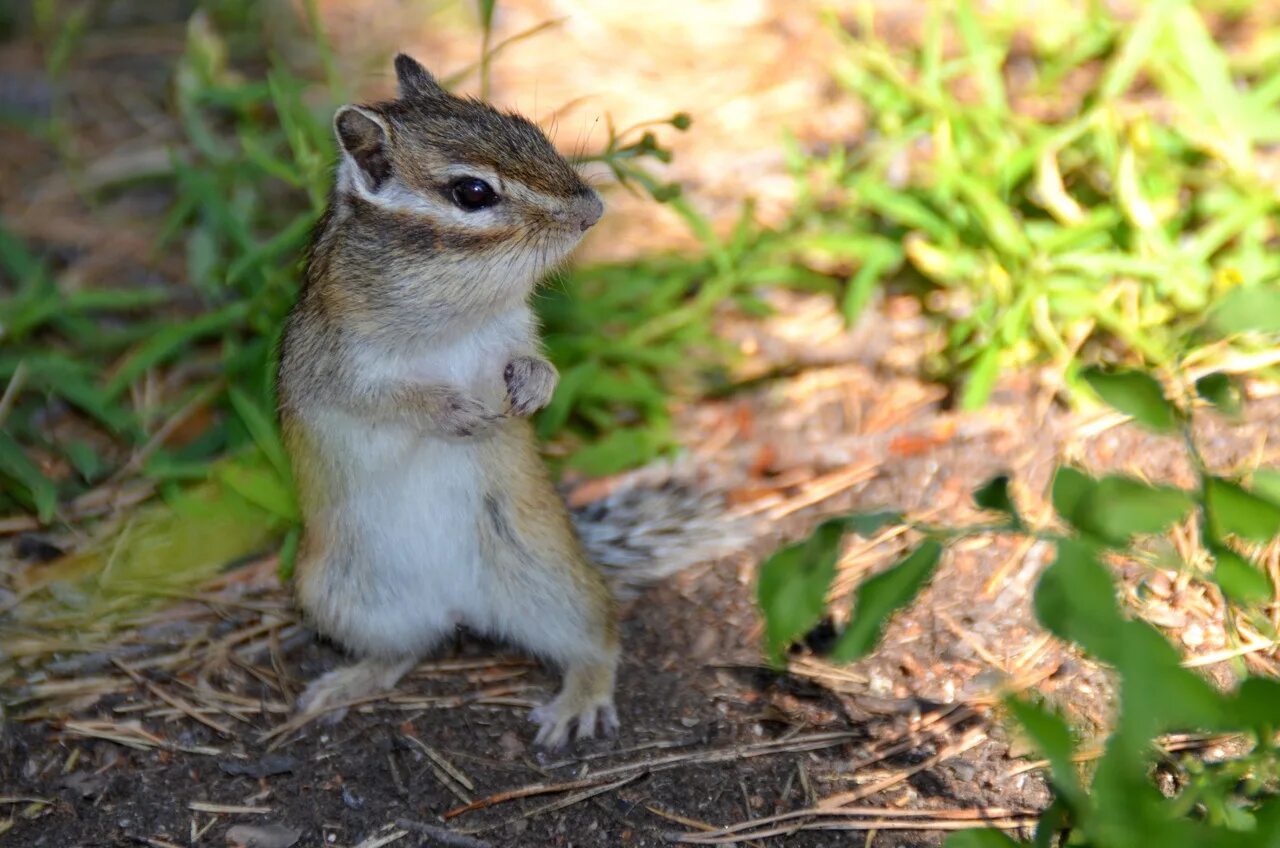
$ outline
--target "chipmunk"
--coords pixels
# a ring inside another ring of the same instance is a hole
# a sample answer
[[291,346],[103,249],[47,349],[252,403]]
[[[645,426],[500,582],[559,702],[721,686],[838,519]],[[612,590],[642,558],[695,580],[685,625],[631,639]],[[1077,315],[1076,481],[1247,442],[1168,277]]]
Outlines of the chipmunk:
[[534,743],[549,747],[619,727],[613,699],[619,640],[614,598],[606,579],[585,554],[568,512],[543,465],[529,417],[549,403],[559,375],[542,353],[529,298],[545,272],[565,258],[603,213],[602,200],[535,125],[522,117],[448,93],[416,60],[401,54],[395,60],[399,99],[338,108],[333,123],[341,155],[329,208],[316,228],[299,300],[289,316],[281,347],[278,392],[283,434],[294,465],[304,523],[295,572],[297,601],[316,627],[360,659],[312,682],[298,702],[309,713],[390,687],[460,624],[513,642],[565,669],[561,692],[531,715],[540,724]]

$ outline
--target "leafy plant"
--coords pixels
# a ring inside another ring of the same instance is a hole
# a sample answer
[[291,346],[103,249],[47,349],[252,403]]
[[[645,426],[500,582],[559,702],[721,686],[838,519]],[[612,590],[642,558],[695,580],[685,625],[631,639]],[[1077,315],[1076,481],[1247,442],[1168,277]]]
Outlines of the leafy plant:
[[[944,329],[944,342],[930,366],[937,375],[963,384],[960,401],[968,409],[985,402],[1001,369],[1049,361],[1078,389],[1075,377],[1081,359],[1166,367],[1227,332],[1248,298],[1264,301],[1275,315],[1280,258],[1271,248],[1280,198],[1258,171],[1258,157],[1280,138],[1280,65],[1226,56],[1190,2],[1166,0],[1144,3],[1137,21],[1121,22],[1102,3],[1056,4],[1044,11],[1054,26],[1030,28],[1030,45],[1014,48],[1013,32],[1027,32],[1024,19],[979,13],[976,2],[929,3],[923,38],[917,47],[894,46],[878,37],[871,3],[852,22],[830,19],[831,28],[847,45],[834,71],[838,83],[867,106],[868,135],[855,146],[833,146],[822,158],[791,152],[802,195],[786,241],[799,261],[846,274],[843,307],[852,322],[879,284],[890,282],[916,292]],[[1214,301],[1233,289],[1251,294],[1226,311],[1222,327],[1204,327],[1200,319]],[[1159,118],[1149,106],[1153,88],[1165,105]],[[1236,349],[1250,349],[1249,339],[1233,339]]]
[[[1010,718],[1048,760],[1054,799],[1041,818],[1034,845],[1058,844],[1121,848],[1137,845],[1272,845],[1280,829],[1280,759],[1273,742],[1280,727],[1280,682],[1248,676],[1234,692],[1222,692],[1181,664],[1181,656],[1152,625],[1125,616],[1117,599],[1113,577],[1103,563],[1113,554],[1131,552],[1138,538],[1160,533],[1194,513],[1207,563],[1183,566],[1217,586],[1234,612],[1265,632],[1272,632],[1265,610],[1277,597],[1269,576],[1248,558],[1249,545],[1265,544],[1280,535],[1280,501],[1275,500],[1274,471],[1258,471],[1252,485],[1215,475],[1204,466],[1190,432],[1190,406],[1169,401],[1155,380],[1139,372],[1089,372],[1085,378],[1109,403],[1154,430],[1183,432],[1201,481],[1195,489],[1184,490],[1120,476],[1096,478],[1068,465],[1056,470],[1050,499],[1066,531],[1027,527],[1009,496],[1007,478],[997,478],[975,491],[976,505],[1000,516],[996,522],[963,528],[912,525],[925,539],[905,560],[860,585],[849,625],[838,635],[832,655],[837,660],[856,659],[871,650],[892,613],[911,603],[931,577],[942,546],[978,533],[1030,534],[1057,547],[1056,559],[1040,576],[1033,599],[1037,619],[1050,632],[1115,670],[1119,685],[1119,714],[1089,782],[1074,763],[1078,745],[1067,722],[1045,705],[1013,692],[1003,699]],[[759,589],[768,653],[775,658],[822,617],[844,529],[867,534],[896,518],[890,513],[830,519],[807,541],[778,552],[762,566]],[[1156,790],[1149,776],[1161,734],[1191,729],[1241,735],[1252,743],[1246,752],[1214,763],[1183,759],[1184,786],[1170,798]],[[947,846],[1016,845],[1008,837],[993,831],[955,835]]]

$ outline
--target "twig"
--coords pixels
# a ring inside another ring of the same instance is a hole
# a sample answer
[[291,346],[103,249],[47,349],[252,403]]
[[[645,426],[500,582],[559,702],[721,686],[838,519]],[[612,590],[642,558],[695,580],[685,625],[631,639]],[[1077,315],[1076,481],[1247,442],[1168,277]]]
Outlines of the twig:
[[193,801],[188,803],[188,808],[194,811],[215,814],[240,815],[263,815],[272,813],[274,809],[270,807],[239,805],[227,805],[208,802]]
[[433,772],[441,784],[465,804],[469,803],[473,800],[469,792],[474,791],[474,784],[466,775],[431,747],[414,735],[405,733],[402,737],[428,757]]
[[71,734],[101,739],[140,750],[160,749],[218,757],[226,756],[226,751],[209,746],[191,746],[175,744],[147,732],[136,721],[121,724],[104,721],[68,721],[62,722],[62,730]]
[[498,828],[515,821],[531,818],[572,806],[600,794],[614,790],[643,777],[644,773],[638,773],[617,780],[575,793],[524,812],[512,818],[480,826],[466,832],[479,833]]
[[[923,819],[919,821],[886,820],[882,818],[874,818],[866,820],[820,821],[805,824],[798,828],[794,826],[781,827],[749,834],[751,838],[763,838],[788,835],[798,829],[805,830],[864,831],[877,830],[914,831],[952,831],[973,829],[977,824],[1001,830],[1015,830],[1034,826],[1038,819],[1029,813],[998,818],[984,818],[978,815],[963,819]],[[666,833],[663,837],[671,842],[702,844],[730,844],[743,841],[745,837],[741,834],[724,836],[698,833]]]
[[[835,815],[850,814],[849,803],[879,793],[905,780],[911,776],[970,749],[986,739],[986,734],[977,728],[968,732],[957,744],[946,746],[933,756],[910,768],[900,771],[881,781],[859,789],[831,796],[820,801],[814,806],[746,821],[724,827],[708,836],[731,837],[728,841],[756,838],[793,832],[808,827],[809,822],[796,820],[814,820]],[[782,822],[793,822],[784,827],[761,832],[756,829],[769,825],[776,825]],[[868,809],[875,810],[879,808],[860,808],[854,815],[866,815]],[[920,811],[896,811],[899,812],[921,814]]]
[[974,728],[969,731],[954,745],[945,746],[934,755],[911,767],[900,771],[881,781],[859,789],[831,796],[820,801],[816,807],[826,810],[844,807],[851,802],[875,795],[907,779],[944,761],[967,751],[986,740],[988,735],[980,729]]
[[475,791],[475,786],[472,780],[459,768],[432,747],[427,745],[416,737],[408,736],[415,743],[438,765],[449,774],[452,778],[469,791]]
[[546,783],[531,784],[520,788],[497,793],[445,812],[441,817],[446,820],[477,810],[514,800],[540,795],[598,786],[608,781],[598,776],[581,780],[550,784]]
[[555,784],[539,783],[498,793],[444,813],[442,817],[446,820],[475,810],[530,796],[576,790],[598,785],[607,779],[624,774],[663,771],[689,763],[704,764],[740,760],[780,753],[810,751],[835,746],[859,737],[856,732],[840,732],[820,733],[748,745],[701,751],[687,752],[625,764],[597,771],[591,778]]
[[[68,522],[91,517],[96,517],[116,509],[128,508],[148,499],[155,493],[156,484],[150,481],[131,481],[128,485],[104,484],[72,500],[69,505],[60,510],[59,517]],[[43,526],[34,515],[13,515],[0,519],[0,535],[8,535],[36,530]]]
[[30,804],[51,805],[53,800],[34,796],[14,796],[0,795],[0,805],[11,804]]
[[458,833],[447,828],[407,819],[398,819],[395,824],[400,828],[424,835],[446,846],[453,848],[494,848],[490,842],[467,835]]
[[129,834],[128,838],[135,842],[149,846],[152,848],[182,848],[182,846],[166,840],[134,834]]
[[139,685],[145,688],[154,695],[198,722],[229,738],[235,738],[236,734],[229,728],[201,714],[193,705],[177,696],[168,693],[142,676],[128,665],[118,658],[112,657],[111,662],[123,671]]
[[150,456],[194,413],[212,401],[224,387],[224,380],[218,379],[199,391],[161,425],[142,447],[132,454],[128,460],[108,478],[107,483],[112,484],[117,483],[139,470]]
[[371,836],[360,842],[355,848],[384,848],[384,846],[392,844],[402,839],[410,833],[407,829],[393,830],[382,835],[377,835]]

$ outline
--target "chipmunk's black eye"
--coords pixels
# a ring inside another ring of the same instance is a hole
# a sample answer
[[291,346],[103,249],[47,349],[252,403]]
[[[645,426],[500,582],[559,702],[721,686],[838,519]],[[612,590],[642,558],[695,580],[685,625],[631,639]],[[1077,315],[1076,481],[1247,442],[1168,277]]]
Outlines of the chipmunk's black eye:
[[451,189],[451,196],[454,203],[461,208],[468,211],[476,211],[493,205],[498,199],[497,195],[486,181],[476,178],[464,178],[453,182]]

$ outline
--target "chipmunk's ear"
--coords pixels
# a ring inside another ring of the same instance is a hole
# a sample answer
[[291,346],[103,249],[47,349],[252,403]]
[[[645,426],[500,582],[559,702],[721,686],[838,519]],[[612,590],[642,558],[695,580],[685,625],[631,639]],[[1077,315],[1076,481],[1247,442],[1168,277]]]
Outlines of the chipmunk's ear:
[[361,107],[348,105],[337,109],[334,120],[335,132],[343,151],[344,167],[355,167],[353,177],[360,180],[369,191],[375,192],[391,177],[391,164],[389,152],[389,131],[383,118],[372,111]]
[[446,93],[433,76],[424,66],[408,55],[401,53],[396,56],[394,63],[399,85],[399,93],[402,98],[413,97],[443,97]]

